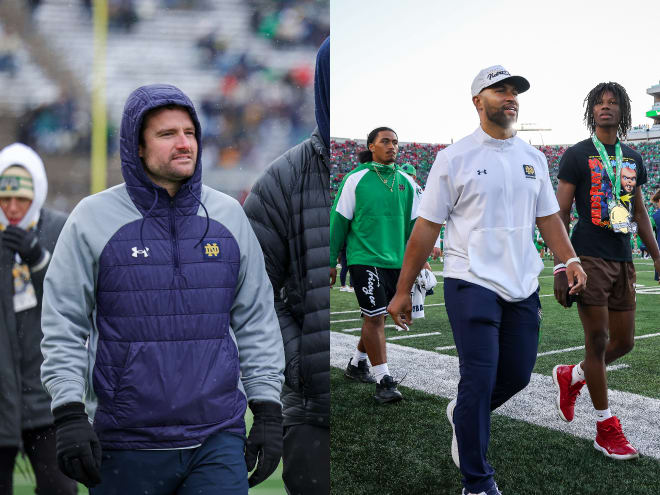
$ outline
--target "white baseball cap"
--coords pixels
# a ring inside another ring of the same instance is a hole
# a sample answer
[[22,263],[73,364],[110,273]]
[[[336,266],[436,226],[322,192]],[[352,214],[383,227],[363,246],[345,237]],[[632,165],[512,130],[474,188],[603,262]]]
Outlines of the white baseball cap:
[[516,87],[519,93],[527,91],[530,87],[529,81],[521,76],[512,76],[502,65],[495,65],[484,69],[479,72],[473,81],[471,88],[472,95],[473,97],[479,94],[483,89],[505,80]]

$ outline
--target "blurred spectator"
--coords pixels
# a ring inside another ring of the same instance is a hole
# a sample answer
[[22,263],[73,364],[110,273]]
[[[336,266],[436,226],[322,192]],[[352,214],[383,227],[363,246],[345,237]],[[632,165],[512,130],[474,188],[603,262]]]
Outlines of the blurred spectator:
[[10,31],[4,32],[0,29],[0,72],[6,72],[10,77],[14,77],[18,68],[16,58],[16,54],[20,46],[20,40],[14,32]]
[[250,0],[253,11],[251,25],[253,32],[265,38],[273,41],[274,45],[284,48],[297,45],[318,46],[322,42],[329,32],[329,15],[327,2],[315,0],[297,1]]
[[130,32],[134,24],[138,22],[139,19],[135,8],[133,0],[110,0],[108,6],[109,27],[112,29],[120,29],[126,32]]
[[75,100],[69,95],[64,93],[53,103],[41,105],[35,108],[27,110],[19,119],[17,132],[19,141],[45,153],[59,153],[68,151],[84,149],[84,142],[86,134],[77,123],[77,116]]

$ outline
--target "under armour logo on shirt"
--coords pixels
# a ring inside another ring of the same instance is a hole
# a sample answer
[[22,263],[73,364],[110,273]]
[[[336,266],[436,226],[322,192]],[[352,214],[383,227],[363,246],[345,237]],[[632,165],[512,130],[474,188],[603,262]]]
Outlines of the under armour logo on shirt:
[[137,247],[133,247],[132,250],[132,257],[137,258],[138,256],[138,254],[142,254],[145,258],[148,257],[149,248],[147,247],[146,247],[142,250],[138,250]]
[[487,170],[485,169],[481,170],[477,170],[477,174],[480,175],[484,174],[485,175],[487,174]]

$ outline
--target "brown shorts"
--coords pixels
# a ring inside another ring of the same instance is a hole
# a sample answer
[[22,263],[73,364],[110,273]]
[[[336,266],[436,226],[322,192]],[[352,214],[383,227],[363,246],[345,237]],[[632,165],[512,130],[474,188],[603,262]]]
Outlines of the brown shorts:
[[582,267],[587,275],[587,283],[586,288],[578,297],[578,304],[593,306],[606,306],[609,310],[622,311],[634,310],[636,306],[636,298],[634,285],[636,281],[636,275],[634,266],[632,262],[623,262],[611,261],[596,257],[580,256]]

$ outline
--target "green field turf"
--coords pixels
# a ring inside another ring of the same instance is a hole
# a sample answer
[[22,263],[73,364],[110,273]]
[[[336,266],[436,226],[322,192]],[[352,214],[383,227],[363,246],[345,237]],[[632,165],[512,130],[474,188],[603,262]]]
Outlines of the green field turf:
[[[405,401],[393,406],[378,406],[371,398],[373,386],[354,383],[343,378],[341,369],[332,371],[332,443],[331,466],[333,493],[370,494],[406,493],[457,494],[461,491],[460,476],[449,455],[451,429],[444,415],[448,399],[408,388],[405,380],[401,388]],[[542,493],[573,494],[660,494],[660,460],[643,455],[638,461],[617,462],[606,458],[592,447],[592,441],[544,427],[494,414],[489,459],[496,470],[496,480],[505,495]],[[615,363],[628,366],[608,372],[609,388],[660,400],[660,335],[636,340],[632,352]],[[547,259],[540,279],[543,313],[539,354],[584,345],[584,339],[576,308],[566,309],[558,305],[552,296],[552,262]],[[398,332],[393,328],[386,328],[386,335],[391,343],[456,356],[454,349],[435,350],[454,345],[439,283],[434,294],[425,299],[425,319],[416,321],[409,332]],[[653,279],[651,260],[636,260],[638,290],[637,301],[636,336],[660,334],[660,287]],[[331,291],[331,324],[331,330],[357,336],[361,325],[355,294],[340,292],[336,288]],[[583,357],[583,349],[538,357],[534,373],[549,376],[556,363],[577,363]],[[400,337],[433,332],[434,335],[396,339]],[[435,263],[432,270],[441,271],[441,264]]]
[[[14,474],[14,495],[31,495],[35,493],[34,475],[28,461],[19,456]],[[286,494],[282,480],[282,462],[275,472],[266,480],[257,486],[249,490],[250,495],[284,495]],[[246,414],[246,423],[248,431],[252,423],[252,416],[249,409]],[[78,489],[78,494],[87,494],[89,490],[83,485],[79,484]]]

